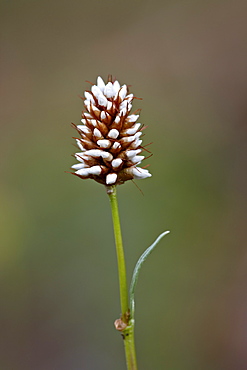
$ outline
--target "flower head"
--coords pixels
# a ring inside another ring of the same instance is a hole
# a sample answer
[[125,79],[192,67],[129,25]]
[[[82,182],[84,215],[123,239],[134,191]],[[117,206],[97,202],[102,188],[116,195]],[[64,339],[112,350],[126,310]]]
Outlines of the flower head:
[[91,178],[100,183],[106,185],[112,185],[121,184],[128,180],[135,179],[141,179],[152,176],[148,170],[138,166],[145,157],[141,154],[143,150],[141,137],[142,131],[141,123],[137,123],[139,115],[130,113],[134,96],[128,93],[128,88],[125,84],[121,86],[117,80],[113,81],[110,76],[106,85],[101,77],[97,77],[97,84],[92,86],[90,91],[84,91],[85,98],[84,103],[85,109],[82,113],[81,125],[74,126],[80,137],[75,139],[81,152],[75,153],[75,157],[79,163],[72,166],[75,175],[83,179]]

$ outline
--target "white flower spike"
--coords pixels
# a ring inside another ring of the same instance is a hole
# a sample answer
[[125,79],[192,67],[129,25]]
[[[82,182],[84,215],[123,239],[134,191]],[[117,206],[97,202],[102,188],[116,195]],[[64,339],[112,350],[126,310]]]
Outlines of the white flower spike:
[[151,176],[148,170],[138,167],[145,157],[139,154],[144,151],[140,137],[142,135],[141,124],[136,122],[139,117],[139,114],[130,114],[134,95],[129,93],[127,85],[121,85],[117,80],[113,80],[110,75],[106,84],[100,76],[97,79],[97,84],[92,86],[90,91],[85,91],[84,95],[85,97],[84,103],[85,109],[82,113],[81,124],[75,127],[80,137],[76,139],[77,144],[81,152],[74,155],[78,162],[80,162],[70,167],[76,172],[72,173],[83,179],[91,178],[98,182],[107,186],[122,184],[127,180],[136,179],[143,179]]

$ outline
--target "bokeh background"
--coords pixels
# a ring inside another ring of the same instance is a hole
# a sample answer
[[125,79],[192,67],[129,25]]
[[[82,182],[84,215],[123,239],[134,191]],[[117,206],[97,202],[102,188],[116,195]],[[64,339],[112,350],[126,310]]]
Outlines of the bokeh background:
[[149,160],[153,178],[137,182],[144,195],[129,181],[118,189],[129,281],[136,261],[161,231],[169,229],[172,233],[164,239],[145,265],[138,282],[136,297],[136,339],[140,370],[245,370],[247,366],[247,311],[246,188],[246,104],[247,82],[246,66],[247,2],[238,0],[191,1],[103,0],[64,0],[1,0],[1,94],[0,197],[1,347],[0,370],[125,370],[122,340],[112,323],[120,315],[116,260],[109,204],[104,188],[91,180],[84,181],[65,173],[74,162],[71,154],[75,151],[71,121],[79,125],[82,106],[79,96],[89,86],[86,80],[94,82],[99,74],[106,79],[110,73],[121,82],[132,86],[131,90],[144,100],[135,102],[134,109],[142,108],[140,122],[147,126],[145,143],[152,142],[153,155]]

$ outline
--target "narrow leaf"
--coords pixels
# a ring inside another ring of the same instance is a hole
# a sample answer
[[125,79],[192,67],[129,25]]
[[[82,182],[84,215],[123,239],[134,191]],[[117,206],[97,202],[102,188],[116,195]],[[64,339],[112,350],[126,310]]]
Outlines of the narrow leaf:
[[140,270],[143,264],[147,258],[151,253],[162,238],[169,233],[170,233],[170,231],[166,231],[159,235],[152,245],[148,247],[145,251],[141,256],[137,262],[134,270],[130,287],[130,310],[131,318],[134,319],[134,312],[135,306],[134,297],[135,289],[137,282]]

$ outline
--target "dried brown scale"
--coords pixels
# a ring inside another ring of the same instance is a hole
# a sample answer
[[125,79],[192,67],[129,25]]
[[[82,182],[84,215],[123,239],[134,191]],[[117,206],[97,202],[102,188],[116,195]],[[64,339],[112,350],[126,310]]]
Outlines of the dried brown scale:
[[136,123],[140,109],[131,114],[130,113],[134,96],[128,94],[128,89],[124,84],[121,88],[118,81],[113,81],[111,75],[106,86],[101,78],[98,78],[98,84],[92,86],[92,91],[85,91],[86,98],[84,103],[85,109],[82,113],[82,125],[77,126],[73,124],[80,137],[76,139],[81,152],[74,154],[79,163],[71,167],[77,170],[74,174],[82,179],[91,178],[104,185],[121,184],[128,180],[135,178],[143,178],[151,176],[149,172],[137,166],[145,157],[139,155],[142,149],[140,137],[144,128],[141,124]]

